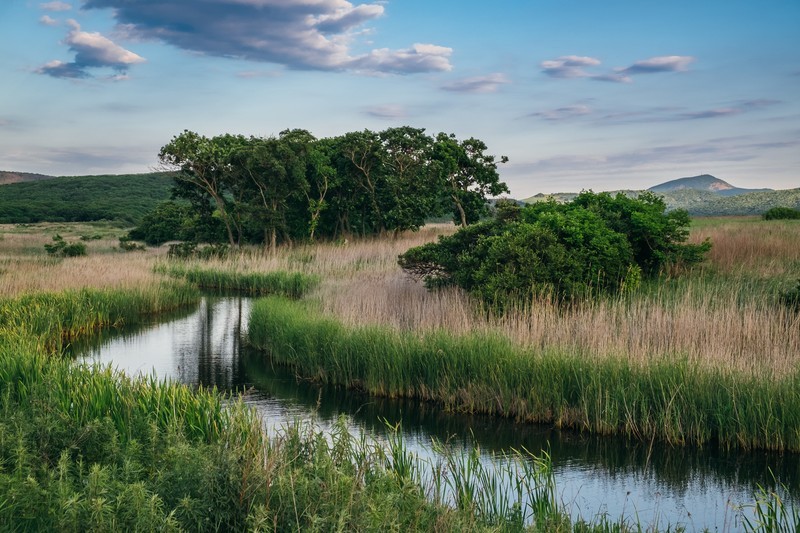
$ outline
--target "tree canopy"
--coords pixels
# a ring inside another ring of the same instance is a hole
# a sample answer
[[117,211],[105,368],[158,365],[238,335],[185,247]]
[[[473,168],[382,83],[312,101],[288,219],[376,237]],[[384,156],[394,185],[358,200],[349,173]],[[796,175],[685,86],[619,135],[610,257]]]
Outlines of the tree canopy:
[[[249,137],[228,134],[206,137],[191,131],[182,131],[160,150],[159,159],[164,166],[177,172],[173,198],[190,202],[193,221],[183,220],[179,226],[194,225],[194,234],[213,242],[221,233],[230,245],[251,242],[274,247],[283,242],[387,233],[418,229],[429,219],[451,213],[455,222],[465,226],[487,214],[487,197],[509,191],[497,172],[498,162],[482,141],[472,138],[460,142],[454,135],[441,133],[434,138],[421,129],[404,126],[377,132],[369,130],[350,132],[336,137],[317,139],[308,131],[299,129],[282,131],[277,137]],[[165,206],[145,222],[152,227],[174,225],[175,208]],[[171,217],[169,224],[162,224],[157,220],[160,215]]]

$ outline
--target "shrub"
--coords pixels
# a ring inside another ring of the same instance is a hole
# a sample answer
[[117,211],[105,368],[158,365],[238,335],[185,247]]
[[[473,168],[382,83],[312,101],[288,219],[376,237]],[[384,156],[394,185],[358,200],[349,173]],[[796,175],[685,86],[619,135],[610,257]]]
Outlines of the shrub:
[[134,241],[128,236],[119,237],[119,249],[126,252],[131,251],[138,251],[145,250],[145,245]]
[[683,244],[688,236],[688,215],[682,211],[667,213],[663,200],[649,193],[637,199],[601,193],[583,192],[568,204],[545,202],[520,208],[499,210],[497,219],[469,226],[453,235],[440,238],[438,242],[411,249],[399,257],[400,266],[412,275],[423,280],[429,288],[448,285],[459,286],[498,308],[545,293],[563,300],[636,288],[642,276],[652,276],[675,264],[689,265],[701,261],[711,246],[708,241],[698,245]]
[[786,306],[797,311],[800,311],[800,280],[798,280],[797,286],[793,288],[781,293],[780,300]]
[[48,254],[61,257],[68,257],[83,256],[87,255],[87,248],[85,244],[81,242],[68,243],[58,233],[51,238],[55,241],[51,244],[45,244],[44,247]]
[[796,219],[800,219],[800,210],[787,207],[775,207],[770,209],[763,214],[763,220],[775,220]]
[[128,233],[128,237],[133,240],[140,240],[152,246],[158,245],[171,240],[185,240],[189,238],[188,228],[192,225],[191,219],[192,215],[189,206],[170,201],[159,204],[152,212],[145,215],[139,225]]

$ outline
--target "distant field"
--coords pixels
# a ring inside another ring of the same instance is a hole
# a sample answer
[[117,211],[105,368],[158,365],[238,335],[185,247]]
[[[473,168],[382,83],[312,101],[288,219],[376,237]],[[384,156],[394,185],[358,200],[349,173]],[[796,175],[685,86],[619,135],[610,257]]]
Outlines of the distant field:
[[8,184],[0,187],[0,223],[73,222],[83,222],[104,220],[117,222],[121,225],[134,225],[158,203],[169,199],[172,179],[166,172],[146,174],[62,177],[51,179]]

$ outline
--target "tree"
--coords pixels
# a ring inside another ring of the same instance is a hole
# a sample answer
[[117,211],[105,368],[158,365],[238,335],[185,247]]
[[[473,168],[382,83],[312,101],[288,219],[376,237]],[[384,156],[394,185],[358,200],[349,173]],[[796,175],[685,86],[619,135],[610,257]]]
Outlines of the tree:
[[238,245],[241,237],[241,224],[233,212],[234,206],[229,192],[233,181],[232,170],[230,162],[231,152],[239,146],[243,138],[239,136],[225,135],[215,137],[210,139],[191,131],[186,130],[160,149],[159,159],[162,164],[173,169],[179,169],[176,180],[186,183],[211,199],[216,207],[215,213],[224,224],[230,246]]
[[257,138],[253,137],[242,143],[231,159],[238,172],[245,177],[242,187],[250,187],[253,193],[249,195],[248,204],[253,208],[248,215],[255,218],[263,225],[264,241],[273,251],[277,246],[279,232],[285,240],[290,240],[286,219],[290,199],[294,196],[303,194],[309,188],[305,178],[306,162],[306,146],[315,140],[308,132],[297,130],[287,131],[276,138]]
[[[434,172],[440,183],[440,189],[447,197],[453,208],[455,222],[460,224],[462,228],[488,214],[487,203],[487,195],[495,196],[509,192],[507,185],[500,181],[495,157],[485,153],[488,148],[484,142],[474,138],[470,138],[459,142],[453,134],[438,133],[433,147],[432,162]],[[503,164],[509,160],[503,155],[498,163]]]

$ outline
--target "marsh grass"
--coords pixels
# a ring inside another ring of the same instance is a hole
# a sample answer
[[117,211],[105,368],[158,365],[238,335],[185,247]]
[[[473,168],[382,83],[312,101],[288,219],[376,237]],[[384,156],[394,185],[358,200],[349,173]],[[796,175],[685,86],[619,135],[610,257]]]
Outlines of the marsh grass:
[[184,279],[200,288],[207,289],[233,291],[254,295],[278,294],[292,298],[299,298],[303,296],[319,284],[319,276],[297,272],[274,271],[270,272],[242,272],[238,270],[221,270],[198,267],[174,262],[160,263],[156,266],[156,271],[174,278]]
[[576,353],[521,348],[498,335],[481,334],[457,335],[441,330],[420,336],[404,334],[382,326],[349,327],[320,315],[304,304],[273,298],[257,301],[252,310],[248,336],[252,344],[268,352],[272,361],[292,367],[299,375],[323,383],[359,389],[375,395],[435,401],[448,410],[512,417],[520,421],[545,423],[603,434],[621,434],[644,440],[655,438],[674,444],[712,445],[727,448],[757,448],[800,451],[800,371],[771,380],[691,364],[686,358],[637,365],[622,357],[597,359]]

